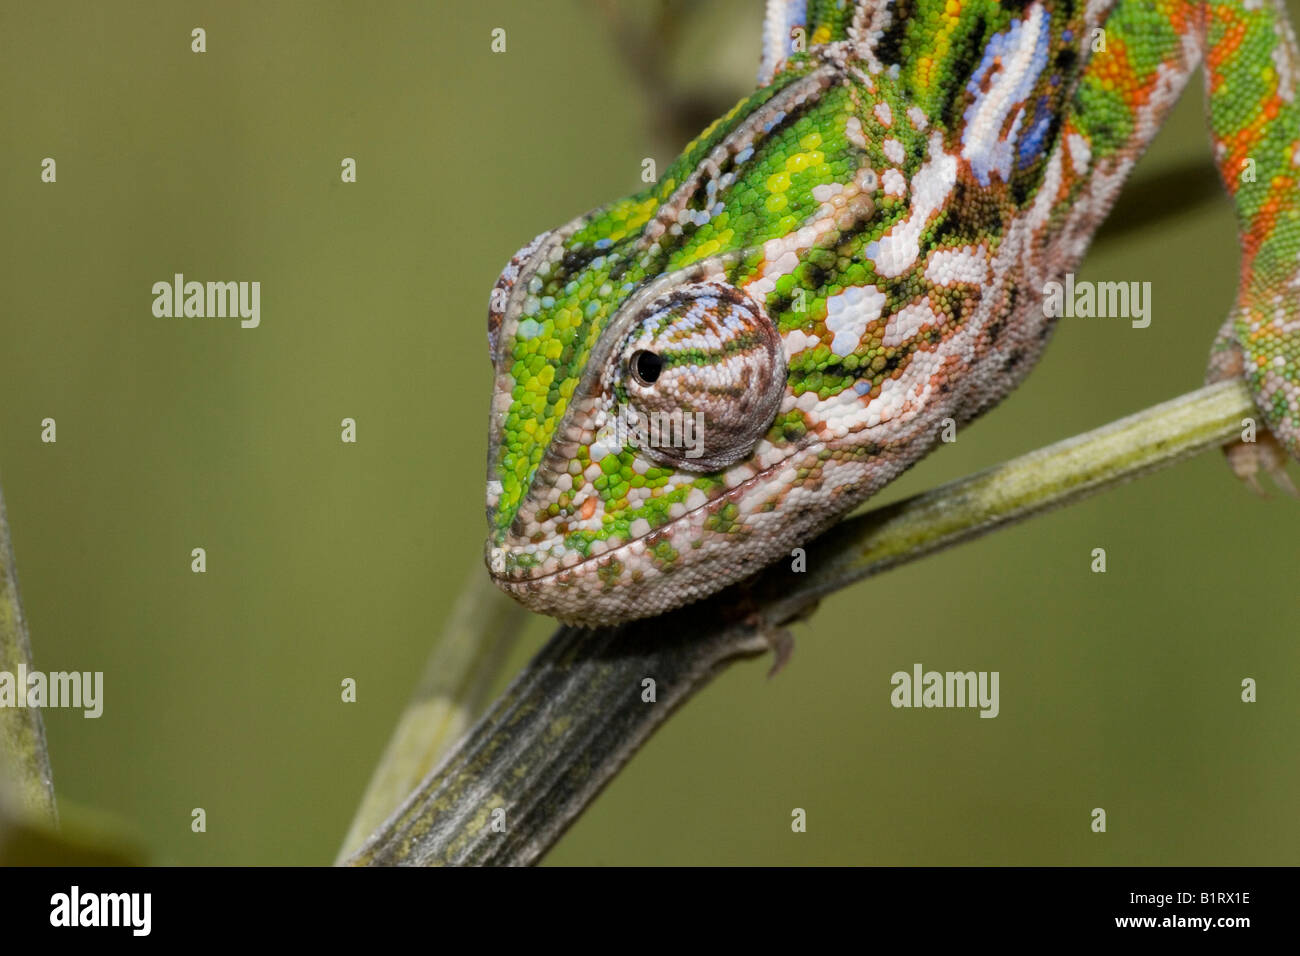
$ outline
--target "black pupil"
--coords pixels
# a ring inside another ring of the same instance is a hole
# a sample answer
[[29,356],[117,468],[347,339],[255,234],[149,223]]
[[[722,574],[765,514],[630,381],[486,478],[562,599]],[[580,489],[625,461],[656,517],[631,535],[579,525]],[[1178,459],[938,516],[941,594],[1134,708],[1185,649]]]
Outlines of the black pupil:
[[658,354],[647,350],[638,350],[632,357],[632,366],[635,374],[639,381],[647,385],[653,384],[658,378],[663,368],[663,360]]

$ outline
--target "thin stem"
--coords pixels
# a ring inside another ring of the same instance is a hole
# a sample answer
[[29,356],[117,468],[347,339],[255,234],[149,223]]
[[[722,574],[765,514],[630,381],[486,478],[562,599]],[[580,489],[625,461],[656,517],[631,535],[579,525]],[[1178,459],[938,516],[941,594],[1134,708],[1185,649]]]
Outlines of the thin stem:
[[1099,428],[898,502],[848,519],[807,545],[809,573],[791,576],[780,563],[761,573],[767,589],[784,582],[782,596],[772,603],[777,618],[791,619],[816,599],[876,573],[1064,505],[1125,482],[1241,436],[1244,418],[1258,419],[1258,411],[1244,384],[1232,381],[1200,389]]
[[613,628],[590,630],[561,627],[476,726],[348,863],[352,865],[531,864],[545,853],[659,724],[733,660],[781,645],[782,625],[808,613],[819,597],[886,569],[1081,498],[1240,436],[1243,419],[1258,415],[1245,387],[1235,382],[1208,387],[1114,423],[914,497],[850,519],[806,545],[809,571],[797,574],[784,559],[738,585],[666,615]]
[[[50,761],[40,707],[0,706],[0,784],[9,784],[0,796],[16,802],[15,813],[51,825],[58,824]],[[0,672],[10,676],[15,694],[25,697],[27,689],[25,675],[31,670],[32,658],[26,622],[24,617],[3,497],[0,492]]]
[[339,861],[355,852],[369,834],[381,824],[462,736],[489,703],[488,696],[527,617],[523,608],[494,587],[482,569],[476,569],[450,616],[441,640],[431,653],[418,686],[372,776],[340,851]]

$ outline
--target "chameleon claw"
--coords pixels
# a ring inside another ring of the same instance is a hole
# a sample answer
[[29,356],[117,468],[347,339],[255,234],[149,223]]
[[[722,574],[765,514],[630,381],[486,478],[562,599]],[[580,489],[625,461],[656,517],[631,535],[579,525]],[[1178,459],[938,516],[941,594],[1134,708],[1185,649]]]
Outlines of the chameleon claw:
[[767,675],[769,679],[775,677],[785,666],[791,658],[794,648],[794,639],[790,631],[782,627],[777,627],[764,632],[763,636],[773,653],[773,663]]
[[1282,468],[1269,472],[1274,483],[1278,488],[1292,498],[1300,498],[1300,492],[1295,485],[1287,472]]

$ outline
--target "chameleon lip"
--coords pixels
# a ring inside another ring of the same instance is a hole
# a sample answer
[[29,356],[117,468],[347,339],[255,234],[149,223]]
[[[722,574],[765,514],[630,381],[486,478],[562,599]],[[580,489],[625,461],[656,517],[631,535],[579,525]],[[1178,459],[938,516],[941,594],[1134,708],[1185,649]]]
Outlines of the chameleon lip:
[[504,563],[507,555],[515,549],[505,546],[494,546],[489,548],[487,556],[488,569],[493,579],[504,584],[529,584],[546,581],[556,577],[577,572],[589,565],[620,554],[627,549],[653,535],[667,533],[692,517],[708,510],[734,493],[743,490],[786,465],[792,458],[826,447],[827,442],[821,441],[794,450],[788,455],[726,490],[723,494],[638,537],[626,541],[614,548],[597,555],[589,556],[569,566],[538,574],[517,571],[509,572],[497,570]]

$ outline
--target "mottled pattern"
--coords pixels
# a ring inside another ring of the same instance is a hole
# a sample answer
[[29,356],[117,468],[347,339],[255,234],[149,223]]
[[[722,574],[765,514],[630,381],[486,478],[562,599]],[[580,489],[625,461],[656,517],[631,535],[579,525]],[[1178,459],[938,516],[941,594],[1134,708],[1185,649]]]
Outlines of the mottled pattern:
[[[1294,95],[1295,46],[1285,17],[1271,2],[901,0],[769,2],[759,89],[699,136],[654,186],[538,237],[511,261],[493,293],[488,336],[497,375],[490,427],[487,560],[496,582],[532,608],[575,622],[604,623],[652,614],[706,595],[746,575],[833,522],[931,450],[947,417],[964,424],[1000,400],[1027,373],[1050,335],[1043,288],[1075,267],[1129,172],[1205,51],[1215,153],[1242,222],[1243,268],[1240,298],[1216,346],[1211,376],[1245,374],[1270,426],[1293,454],[1300,449],[1296,202],[1300,139]],[[618,427],[629,406],[639,414],[702,415],[698,447],[658,447]],[[1256,181],[1240,177],[1245,159],[1255,160]]]

